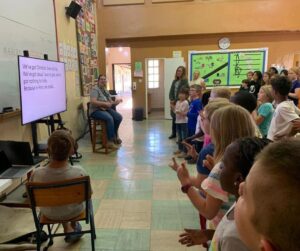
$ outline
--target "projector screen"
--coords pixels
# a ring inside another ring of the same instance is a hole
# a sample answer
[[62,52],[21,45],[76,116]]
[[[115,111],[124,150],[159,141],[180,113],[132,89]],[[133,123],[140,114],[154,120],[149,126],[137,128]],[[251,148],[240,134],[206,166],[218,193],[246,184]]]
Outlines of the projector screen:
[[65,65],[61,62],[45,60],[27,57],[18,56],[19,81],[20,91],[20,98],[22,118],[22,125],[26,124],[51,115],[66,111],[66,93],[65,70]]

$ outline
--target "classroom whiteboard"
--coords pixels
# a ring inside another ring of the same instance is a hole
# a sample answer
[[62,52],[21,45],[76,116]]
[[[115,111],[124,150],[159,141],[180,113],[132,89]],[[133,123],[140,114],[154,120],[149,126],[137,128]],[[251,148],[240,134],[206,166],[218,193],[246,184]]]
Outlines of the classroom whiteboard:
[[3,107],[11,106],[14,108],[20,108],[19,82],[18,73],[18,66],[17,55],[23,55],[23,50],[28,50],[31,57],[43,58],[43,54],[48,54],[48,58],[52,60],[57,60],[57,56],[56,33],[53,0],[28,0],[24,1],[16,0],[1,0],[0,11],[0,96],[0,113]]
[[189,51],[189,79],[192,80],[194,71],[199,70],[201,76],[205,81],[207,86],[210,87],[218,85],[223,86],[235,86],[240,85],[243,79],[246,79],[246,75],[248,71],[261,71],[262,73],[267,69],[268,48],[259,48],[257,49],[248,49],[216,51]]

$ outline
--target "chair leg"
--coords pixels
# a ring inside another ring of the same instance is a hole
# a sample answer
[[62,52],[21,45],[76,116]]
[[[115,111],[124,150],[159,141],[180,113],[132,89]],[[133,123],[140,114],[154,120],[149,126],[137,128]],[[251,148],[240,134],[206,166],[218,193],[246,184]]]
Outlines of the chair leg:
[[95,147],[96,143],[96,132],[97,134],[96,129],[97,125],[95,120],[93,124],[92,140],[92,144],[93,152],[97,151],[95,149],[96,145]]
[[44,248],[44,251],[47,251],[49,247],[53,245],[53,239],[52,235],[51,228],[50,224],[47,224],[49,239],[47,246]]
[[104,124],[103,122],[101,126],[102,128],[102,143],[105,148],[105,152],[107,155],[108,151],[108,145],[107,134],[107,130],[105,122]]
[[41,249],[41,237],[42,227],[40,226],[41,227],[37,227],[36,236],[37,251],[40,251]]

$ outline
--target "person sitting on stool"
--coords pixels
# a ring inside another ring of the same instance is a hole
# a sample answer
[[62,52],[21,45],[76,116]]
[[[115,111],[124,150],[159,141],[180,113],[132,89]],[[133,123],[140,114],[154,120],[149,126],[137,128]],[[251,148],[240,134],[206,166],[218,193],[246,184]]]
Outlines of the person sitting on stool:
[[97,120],[101,120],[105,121],[107,125],[107,129],[108,147],[113,148],[117,148],[122,142],[118,135],[118,129],[123,118],[121,114],[116,111],[112,108],[115,105],[117,105],[122,102],[122,99],[116,99],[113,101],[106,87],[107,81],[105,75],[99,75],[98,80],[98,86],[94,87],[91,91],[90,96],[90,116]]

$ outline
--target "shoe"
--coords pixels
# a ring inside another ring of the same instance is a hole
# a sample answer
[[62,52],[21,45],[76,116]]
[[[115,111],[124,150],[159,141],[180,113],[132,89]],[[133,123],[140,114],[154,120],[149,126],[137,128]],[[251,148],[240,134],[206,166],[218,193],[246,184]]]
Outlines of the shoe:
[[107,142],[107,147],[111,149],[117,149],[120,147],[117,145],[113,142]]
[[116,138],[118,139],[114,140],[114,143],[118,145],[122,144],[122,140],[120,138]]
[[176,138],[176,135],[171,135],[167,138],[171,139]]
[[182,151],[178,150],[172,153],[175,155],[182,153],[180,152]]
[[187,154],[183,152],[182,152],[178,155],[176,156],[179,158],[183,158],[187,157]]
[[77,234],[69,235],[64,238],[65,242],[69,243],[73,243],[78,241],[83,235],[81,232],[82,230],[82,228],[79,222],[76,222],[76,225],[74,231]]

